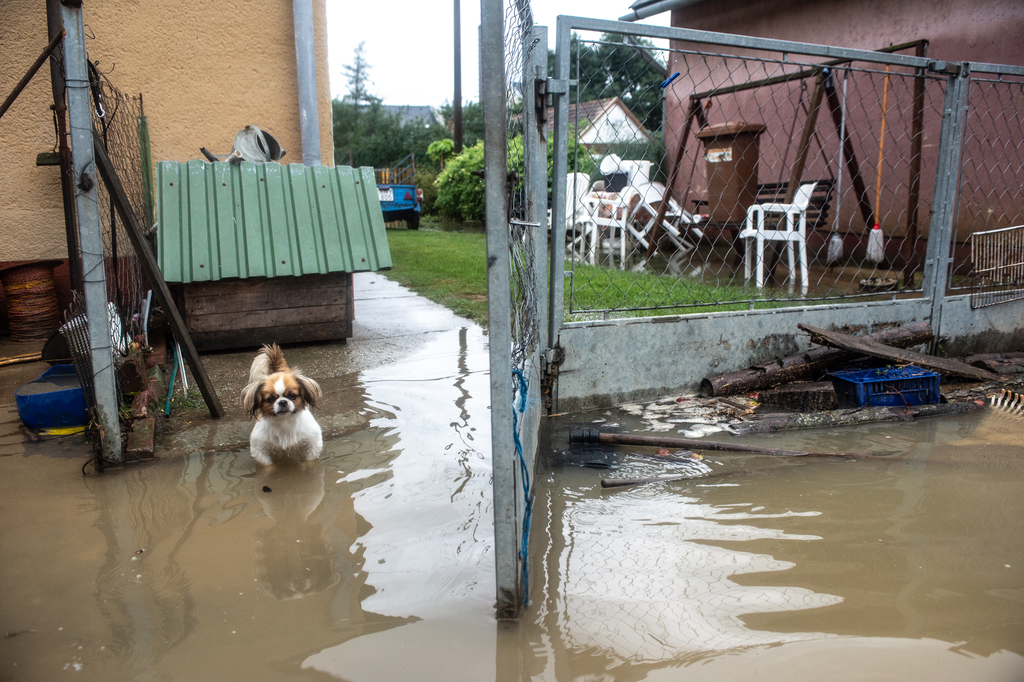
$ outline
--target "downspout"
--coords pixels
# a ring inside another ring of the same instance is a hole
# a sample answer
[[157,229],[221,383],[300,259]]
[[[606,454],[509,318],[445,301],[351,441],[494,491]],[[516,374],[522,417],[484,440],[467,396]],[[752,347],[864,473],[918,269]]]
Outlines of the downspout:
[[660,0],[652,2],[644,3],[636,2],[632,5],[630,13],[619,17],[619,21],[631,22],[636,21],[684,6],[695,4],[703,0]]
[[303,166],[321,165],[319,124],[315,53],[314,29],[312,11],[312,0],[293,0],[293,10],[297,71],[297,77]]

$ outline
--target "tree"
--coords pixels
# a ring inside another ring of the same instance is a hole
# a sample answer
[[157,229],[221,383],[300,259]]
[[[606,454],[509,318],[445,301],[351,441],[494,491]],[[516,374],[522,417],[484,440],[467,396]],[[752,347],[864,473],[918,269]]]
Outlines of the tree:
[[[483,138],[483,118],[481,102],[465,102],[462,109],[463,131],[463,149],[473,146]],[[451,103],[446,102],[439,110],[444,121],[444,127],[450,138],[453,134],[453,118],[454,108]]]
[[369,75],[370,66],[364,57],[365,47],[365,40],[354,50],[354,64],[342,66],[346,75],[348,86],[348,94],[344,96],[343,101],[353,105],[358,113],[361,106],[365,104],[371,105],[375,103],[379,104],[381,100],[370,93],[369,88],[372,84]]
[[[625,44],[623,34],[603,34],[598,41],[581,40],[575,32],[571,37],[570,54],[578,58],[579,71],[572,76],[578,79],[578,95],[580,103],[617,96],[650,132],[657,133],[661,129],[663,117],[661,83],[665,77],[664,70],[651,63],[650,54],[645,57],[640,50],[657,48],[647,39],[638,39],[639,45]],[[554,76],[555,52],[548,51],[548,74]]]
[[386,110],[381,99],[371,93],[370,67],[364,56],[364,42],[355,51],[353,64],[343,67],[348,79],[348,93],[332,102],[335,163],[355,166],[388,167],[395,165],[411,153],[415,155],[417,166],[424,164],[429,168],[434,167],[427,155],[427,145],[446,134],[440,124],[402,123],[400,115]]

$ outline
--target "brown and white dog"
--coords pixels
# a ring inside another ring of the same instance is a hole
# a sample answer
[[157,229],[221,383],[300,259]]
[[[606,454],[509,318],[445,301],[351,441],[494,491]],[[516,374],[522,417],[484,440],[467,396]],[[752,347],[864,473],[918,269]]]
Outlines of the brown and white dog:
[[241,401],[248,414],[257,420],[250,437],[251,456],[259,465],[271,465],[274,459],[287,459],[304,461],[318,458],[323,446],[321,429],[310,411],[323,395],[318,383],[304,375],[300,370],[288,367],[280,348],[275,344],[263,346],[252,362],[248,384],[241,393]]

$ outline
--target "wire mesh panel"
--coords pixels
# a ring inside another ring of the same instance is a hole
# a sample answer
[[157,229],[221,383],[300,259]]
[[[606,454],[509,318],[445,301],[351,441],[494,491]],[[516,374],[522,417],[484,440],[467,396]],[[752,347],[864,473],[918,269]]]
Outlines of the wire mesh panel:
[[1024,143],[1024,75],[975,73],[968,80],[966,116],[960,172],[960,188],[955,218],[948,290],[960,293],[970,288],[989,304],[1023,298],[1024,294],[1006,289],[1022,285],[1019,262],[1022,258],[1019,230],[1007,229],[1024,224]]
[[[142,98],[123,95],[91,61],[88,66],[94,132],[106,150],[129,197],[131,208],[140,225],[153,225],[147,166],[148,135],[142,110]],[[125,232],[127,228],[118,216],[104,183],[98,182],[98,199],[107,297],[107,318],[104,322],[111,336],[111,364],[116,364],[120,356],[126,354],[132,342],[145,340],[150,286],[139,259]],[[93,368],[85,301],[76,291],[60,331],[68,343],[89,407],[96,406],[93,379],[97,368]]]
[[[570,137],[575,141],[566,192],[566,257],[571,276],[565,303],[566,320],[764,307],[885,296],[919,296],[937,151],[928,141],[938,136],[947,77],[879,56],[879,63],[853,60],[830,61],[790,54],[678,43],[664,49],[627,33],[586,33],[573,37],[571,50]],[[913,51],[919,42],[887,49]]]
[[[119,91],[109,79],[90,64],[94,125],[128,196],[132,210],[139,225],[152,226],[150,196],[146,181],[148,170],[143,159],[144,149],[148,147],[148,141],[141,138],[145,131],[141,96],[133,97]],[[115,306],[124,330],[125,340],[128,344],[145,335],[145,306],[150,283],[126,234],[127,225],[117,216],[113,202],[104,183],[100,183],[100,210],[104,247],[109,301]]]

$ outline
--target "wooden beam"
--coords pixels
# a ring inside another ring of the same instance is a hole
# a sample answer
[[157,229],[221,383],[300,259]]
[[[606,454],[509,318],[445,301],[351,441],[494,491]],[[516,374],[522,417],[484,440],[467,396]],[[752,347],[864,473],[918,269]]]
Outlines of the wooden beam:
[[997,375],[953,359],[930,356],[908,350],[894,348],[860,337],[856,337],[803,324],[797,324],[798,328],[809,333],[813,343],[830,346],[896,362],[905,363],[979,381],[992,381],[1002,379]]
[[[903,288],[913,288],[914,272],[918,269],[916,245],[918,233],[918,217],[920,196],[921,164],[923,137],[923,119],[925,88],[924,69],[917,69],[914,84],[914,92],[911,139],[910,184],[908,195],[906,237],[904,241],[904,253]],[[916,56],[923,57],[927,56],[928,41],[922,41],[917,45]]]
[[815,129],[824,93],[827,76],[827,72],[823,69],[818,72],[807,118],[802,134],[793,168],[790,174],[785,203],[792,203],[802,177],[810,147],[810,141]]
[[[650,258],[656,250],[661,231],[661,225],[668,207],[669,201],[682,159],[685,152],[685,148],[695,116],[703,118],[700,99],[691,98],[684,125],[678,144],[674,163],[670,170],[670,174],[663,199],[658,209],[649,239],[647,257]],[[686,194],[681,197],[680,205],[685,209]]]
[[222,418],[225,413],[223,408],[173,299],[142,230],[130,208],[130,203],[122,184],[104,148],[99,142],[99,135],[94,134],[94,148],[97,167],[106,185],[117,212],[126,226],[126,232],[143,268],[150,280],[156,299],[166,312],[175,340],[180,344],[184,358],[190,368],[213,418]]

